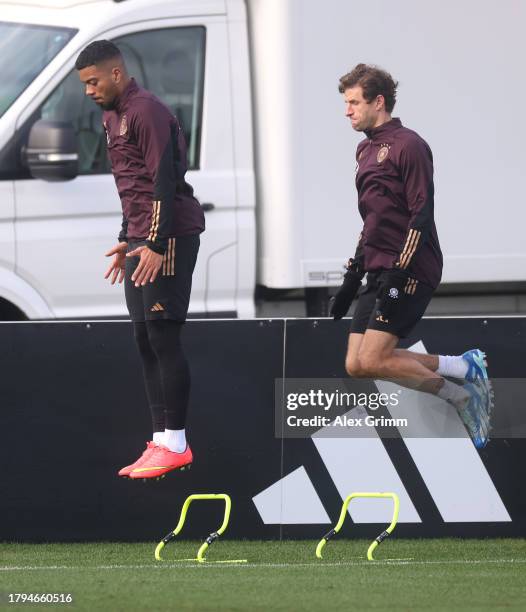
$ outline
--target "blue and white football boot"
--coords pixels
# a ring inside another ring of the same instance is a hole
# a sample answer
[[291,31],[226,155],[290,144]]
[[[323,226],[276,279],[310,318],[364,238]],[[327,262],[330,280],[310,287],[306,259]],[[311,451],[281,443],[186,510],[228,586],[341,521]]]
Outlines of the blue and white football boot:
[[483,400],[486,407],[487,414],[488,428],[490,428],[489,424],[494,403],[494,393],[491,381],[488,376],[487,367],[488,366],[486,354],[479,349],[473,349],[464,353],[461,357],[468,363],[468,370],[465,377],[467,381],[471,382],[483,387]]
[[487,362],[485,353],[478,349],[474,349],[464,352],[462,358],[468,363],[468,370],[465,376],[465,378],[468,382],[489,381],[487,370]]
[[485,447],[489,440],[491,407],[492,409],[493,401],[490,389],[482,382],[477,381],[473,383],[469,382],[464,385],[464,389],[469,392],[469,398],[463,407],[458,408],[458,412],[476,448],[481,449]]

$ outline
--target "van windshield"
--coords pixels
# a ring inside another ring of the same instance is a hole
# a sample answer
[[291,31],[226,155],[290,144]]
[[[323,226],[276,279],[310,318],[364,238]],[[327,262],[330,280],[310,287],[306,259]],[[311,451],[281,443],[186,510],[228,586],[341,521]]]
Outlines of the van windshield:
[[2,75],[0,87],[0,118],[10,106],[76,33],[73,29],[0,21],[0,74]]

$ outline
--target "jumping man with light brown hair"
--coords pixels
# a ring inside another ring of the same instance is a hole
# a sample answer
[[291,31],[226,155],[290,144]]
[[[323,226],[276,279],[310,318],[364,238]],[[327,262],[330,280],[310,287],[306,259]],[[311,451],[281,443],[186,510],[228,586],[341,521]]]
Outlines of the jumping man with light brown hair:
[[[343,284],[332,303],[331,314],[336,320],[345,316],[356,294],[358,301],[351,325],[345,365],[348,373],[354,377],[404,380],[415,388],[435,394],[456,406],[476,446],[480,448],[487,444],[491,401],[484,353],[478,348],[457,356],[445,356],[421,354],[397,348],[399,339],[406,337],[422,317],[441,278],[443,260],[434,219],[433,159],[430,147],[417,133],[403,126],[400,119],[391,117],[396,101],[397,84],[390,74],[374,65],[358,64],[351,72],[341,77],[339,85],[353,129],[364,133],[366,137],[357,147],[355,168],[359,211],[364,223],[354,257],[349,260]],[[452,377],[467,381],[464,386],[457,385],[443,377]],[[361,281],[367,272],[367,282],[362,288]]]

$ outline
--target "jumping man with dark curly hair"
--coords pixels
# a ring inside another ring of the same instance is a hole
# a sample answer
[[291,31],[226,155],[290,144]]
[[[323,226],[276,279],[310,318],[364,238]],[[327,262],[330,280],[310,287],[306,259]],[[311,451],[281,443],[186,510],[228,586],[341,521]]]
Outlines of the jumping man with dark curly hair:
[[205,228],[203,211],[186,179],[186,144],[179,121],[160,100],[140,86],[128,75],[123,57],[115,44],[106,40],[97,40],[87,46],[76,59],[76,66],[87,96],[104,109],[103,121],[112,169],[123,210],[122,225],[117,244],[107,254],[113,260],[105,276],[113,283],[125,281],[126,302],[133,324],[135,338],[142,364],[147,397],[152,417],[153,435],[139,459],[119,471],[119,476],[140,479],[158,478],[173,470],[185,468],[193,462],[192,452],[186,440],[185,427],[190,389],[190,371],[181,343],[180,334],[187,315],[193,274],[200,243],[200,234]]

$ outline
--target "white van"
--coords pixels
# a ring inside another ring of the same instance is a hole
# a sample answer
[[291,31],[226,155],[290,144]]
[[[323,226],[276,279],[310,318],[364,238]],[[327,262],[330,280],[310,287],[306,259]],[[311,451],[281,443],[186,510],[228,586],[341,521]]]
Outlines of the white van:
[[314,300],[340,281],[343,262],[352,255],[361,226],[354,187],[354,150],[362,135],[354,133],[344,115],[344,105],[337,91],[338,78],[361,60],[384,66],[401,82],[395,115],[429,141],[435,157],[437,226],[445,258],[444,283],[480,283],[523,280],[526,267],[525,212],[523,188],[525,127],[520,115],[526,88],[522,74],[526,2],[464,0],[453,2],[327,0],[25,0],[0,2],[0,318],[112,317],[126,314],[122,287],[113,287],[102,277],[108,265],[103,254],[115,243],[121,220],[120,203],[107,161],[100,109],[85,97],[73,64],[79,52],[91,41],[103,38],[114,40],[123,52],[132,77],[163,100],[181,120],[189,143],[189,180],[205,210],[207,225],[195,274],[190,312],[202,315],[254,316],[255,286],[276,292],[298,288]]

